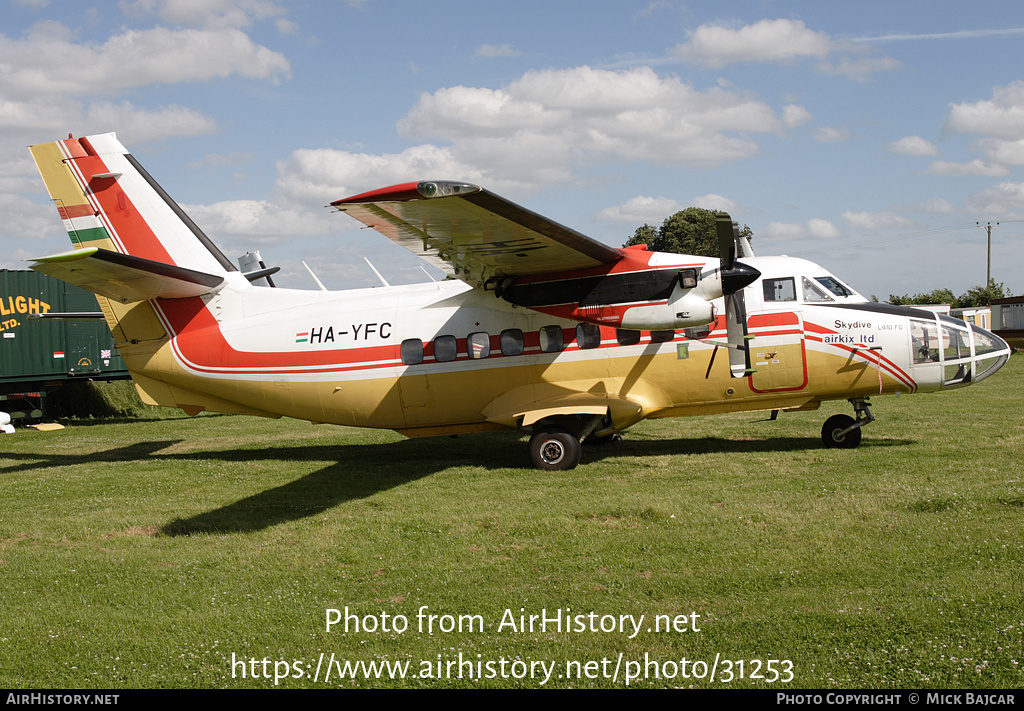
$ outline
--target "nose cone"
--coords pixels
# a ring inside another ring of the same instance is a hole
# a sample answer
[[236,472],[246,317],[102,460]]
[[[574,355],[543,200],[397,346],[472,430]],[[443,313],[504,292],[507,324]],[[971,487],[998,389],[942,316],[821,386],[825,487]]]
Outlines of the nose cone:
[[733,265],[731,269],[722,269],[722,290],[723,294],[733,294],[757,280],[761,275],[760,271],[750,266],[737,261]]
[[976,383],[993,374],[1001,368],[1007,362],[1010,352],[1010,348],[1004,340],[993,333],[984,329],[975,326],[971,328],[975,357],[975,374],[972,382]]

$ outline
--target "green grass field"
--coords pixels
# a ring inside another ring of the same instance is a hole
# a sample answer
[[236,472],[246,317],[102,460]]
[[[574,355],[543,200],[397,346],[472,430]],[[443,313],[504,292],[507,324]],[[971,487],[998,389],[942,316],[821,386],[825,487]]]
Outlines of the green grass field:
[[[58,432],[19,431],[0,440],[0,687],[473,687],[477,686],[624,687],[671,687],[1020,688],[1024,655],[1024,413],[1024,356],[1015,356],[1003,371],[975,387],[934,395],[877,398],[859,450],[824,450],[818,432],[828,414],[853,411],[846,402],[765,422],[759,414],[645,422],[628,432],[624,444],[585,448],[582,466],[566,474],[529,469],[525,441],[511,433],[409,441],[389,432],[227,416],[119,421],[79,421]],[[573,628],[520,629],[519,615],[556,615],[573,617]],[[376,671],[382,678],[339,678],[344,662],[404,665]],[[326,628],[327,610],[347,608],[351,619]]]

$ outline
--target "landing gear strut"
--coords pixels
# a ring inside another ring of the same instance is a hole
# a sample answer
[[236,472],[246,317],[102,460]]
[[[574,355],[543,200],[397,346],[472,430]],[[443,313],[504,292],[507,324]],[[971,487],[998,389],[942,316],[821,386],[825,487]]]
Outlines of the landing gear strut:
[[874,416],[870,413],[868,398],[853,398],[849,400],[855,409],[856,419],[844,414],[835,415],[827,419],[822,429],[822,439],[826,448],[857,448],[861,441],[861,428],[875,420]]

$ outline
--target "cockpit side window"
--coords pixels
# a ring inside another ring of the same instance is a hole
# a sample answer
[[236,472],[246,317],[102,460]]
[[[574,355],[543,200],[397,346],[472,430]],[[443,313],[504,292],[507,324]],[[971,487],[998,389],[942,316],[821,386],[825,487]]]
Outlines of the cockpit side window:
[[791,301],[796,301],[795,279],[792,277],[771,279],[769,278],[762,279],[764,294],[764,300],[768,302]]
[[833,299],[806,277],[802,277],[803,297],[805,302],[811,303],[833,301]]
[[911,319],[910,324],[914,364],[919,364],[940,361],[940,354],[941,342],[938,330],[934,322],[915,319]]

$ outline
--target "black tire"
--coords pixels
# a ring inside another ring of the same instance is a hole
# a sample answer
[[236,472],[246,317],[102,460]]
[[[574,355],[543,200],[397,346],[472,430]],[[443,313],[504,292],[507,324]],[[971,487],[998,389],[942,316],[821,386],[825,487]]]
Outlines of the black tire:
[[532,436],[529,443],[529,450],[533,465],[539,469],[553,471],[571,470],[577,466],[581,458],[582,448],[578,438],[574,434],[563,428],[549,427],[539,431]]
[[852,430],[844,435],[840,436],[840,432],[856,423],[855,419],[847,415],[839,414],[827,419],[822,429],[822,439],[826,448],[846,448],[850,449],[858,447],[861,441],[862,433],[860,428]]

